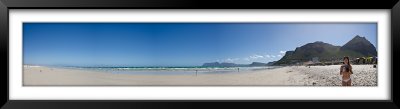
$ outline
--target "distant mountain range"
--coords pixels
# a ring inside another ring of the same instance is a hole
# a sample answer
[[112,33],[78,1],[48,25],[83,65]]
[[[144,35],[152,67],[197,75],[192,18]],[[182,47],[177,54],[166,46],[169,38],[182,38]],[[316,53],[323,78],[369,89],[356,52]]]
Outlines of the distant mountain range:
[[[205,63],[201,66],[204,67],[253,67],[262,66],[266,66],[269,64],[265,63],[257,62],[253,62],[250,64],[237,64],[233,63],[221,62],[223,63],[216,62],[212,62],[210,63]],[[271,63],[270,65],[272,65]]]
[[343,58],[344,56],[348,56],[352,58],[360,57],[373,56],[377,56],[377,51],[375,47],[364,37],[361,37],[357,35],[351,40],[344,45],[342,46],[335,46],[331,44],[318,41],[313,43],[309,43],[297,48],[293,51],[287,51],[285,55],[278,61],[273,64],[276,65],[287,65],[294,64],[296,63],[309,61],[313,59],[317,59],[320,61],[328,61],[334,59]]

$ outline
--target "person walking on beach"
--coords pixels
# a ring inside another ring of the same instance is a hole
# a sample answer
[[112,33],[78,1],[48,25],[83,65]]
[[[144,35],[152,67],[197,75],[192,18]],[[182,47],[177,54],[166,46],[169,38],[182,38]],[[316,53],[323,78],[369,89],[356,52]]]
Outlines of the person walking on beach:
[[342,77],[342,86],[351,86],[351,79],[350,77],[352,73],[353,75],[352,66],[350,64],[349,57],[344,57],[343,60],[344,60],[344,64],[340,67],[340,74]]

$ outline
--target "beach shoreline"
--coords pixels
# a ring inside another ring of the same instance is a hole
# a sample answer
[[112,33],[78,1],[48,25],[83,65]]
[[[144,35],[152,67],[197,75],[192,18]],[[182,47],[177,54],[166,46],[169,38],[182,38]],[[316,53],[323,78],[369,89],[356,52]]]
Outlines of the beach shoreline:
[[[338,65],[332,65],[328,66],[313,66],[309,67],[301,66],[290,66],[261,70],[249,71],[238,73],[205,74],[200,74],[196,76],[195,73],[186,75],[146,75],[124,74],[116,74],[96,71],[73,69],[57,68],[41,66],[30,67],[28,66],[24,66],[23,75],[23,86],[340,86],[341,84]],[[372,65],[353,65],[354,67],[353,86],[377,86],[377,69],[372,67]]]

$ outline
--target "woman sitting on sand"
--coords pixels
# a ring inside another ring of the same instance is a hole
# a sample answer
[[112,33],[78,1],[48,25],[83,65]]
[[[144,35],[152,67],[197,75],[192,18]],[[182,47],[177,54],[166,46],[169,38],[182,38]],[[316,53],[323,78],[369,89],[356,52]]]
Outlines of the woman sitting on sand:
[[342,75],[342,86],[351,86],[351,80],[350,75],[353,74],[352,70],[352,66],[351,66],[349,61],[349,57],[344,57],[344,64],[341,66],[340,71],[340,75]]

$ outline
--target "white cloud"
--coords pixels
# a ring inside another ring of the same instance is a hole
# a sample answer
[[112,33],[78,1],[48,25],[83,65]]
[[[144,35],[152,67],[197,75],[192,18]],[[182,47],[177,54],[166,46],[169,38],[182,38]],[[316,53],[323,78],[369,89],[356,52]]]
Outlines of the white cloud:
[[[278,56],[282,57],[284,55],[268,55],[270,54],[262,55],[261,55],[256,54],[252,55],[248,57],[241,58],[241,60],[246,61],[253,61],[255,60],[260,61],[260,59],[267,59],[274,58]],[[240,60],[239,58],[235,58],[231,59],[233,58],[228,58],[226,61],[230,62],[234,61],[238,61]]]
[[234,62],[239,60],[239,58],[229,58],[224,61],[226,62]]
[[287,52],[285,51],[280,51],[281,54],[285,54]]
[[258,55],[253,55],[249,57],[252,59],[264,58],[264,56]]
[[278,57],[282,57],[282,55],[277,55]]

